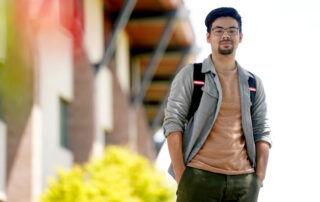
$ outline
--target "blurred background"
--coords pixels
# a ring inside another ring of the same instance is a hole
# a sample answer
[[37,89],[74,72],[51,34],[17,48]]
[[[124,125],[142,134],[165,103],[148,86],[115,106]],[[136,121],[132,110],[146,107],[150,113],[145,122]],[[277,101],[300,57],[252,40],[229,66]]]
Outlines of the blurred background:
[[195,58],[194,45],[195,35],[183,0],[29,0],[11,1],[1,0],[0,23],[0,98],[1,102],[0,123],[0,201],[18,202],[35,200],[48,187],[48,178],[56,175],[57,168],[70,168],[75,164],[81,165],[89,161],[91,157],[102,156],[106,145],[127,145],[132,150],[148,158],[150,162],[155,162],[160,145],[154,143],[153,134],[162,125],[164,103],[171,79],[179,68]]
[[167,170],[169,159],[161,127],[166,100],[170,83],[177,71],[187,63],[203,61],[211,52],[210,47],[206,42],[204,20],[208,12],[217,7],[224,6],[233,6],[242,14],[244,38],[238,49],[237,60],[245,68],[261,77],[266,90],[274,146],[271,151],[267,176],[260,194],[259,202],[306,201],[319,201],[318,197],[320,141],[319,126],[320,119],[319,72],[320,22],[320,3],[315,0],[281,0],[258,1],[248,0],[203,0],[199,1],[185,0],[22,0],[16,1],[0,0],[0,201],[25,202],[36,200],[48,186],[49,176],[57,177],[57,168],[71,169],[75,165],[82,165],[89,162],[91,158],[102,156],[107,145],[124,145],[148,159],[151,163],[156,162],[159,168]]

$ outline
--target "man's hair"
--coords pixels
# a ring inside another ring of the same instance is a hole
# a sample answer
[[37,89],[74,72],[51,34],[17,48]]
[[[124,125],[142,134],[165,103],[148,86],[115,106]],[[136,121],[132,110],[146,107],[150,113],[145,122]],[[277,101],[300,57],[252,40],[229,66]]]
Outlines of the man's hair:
[[205,20],[205,24],[207,28],[207,32],[210,33],[210,31],[212,24],[217,18],[224,17],[230,17],[235,19],[238,23],[239,27],[239,31],[242,32],[242,24],[241,17],[237,11],[237,10],[231,7],[222,7],[215,9],[210,12],[207,16]]

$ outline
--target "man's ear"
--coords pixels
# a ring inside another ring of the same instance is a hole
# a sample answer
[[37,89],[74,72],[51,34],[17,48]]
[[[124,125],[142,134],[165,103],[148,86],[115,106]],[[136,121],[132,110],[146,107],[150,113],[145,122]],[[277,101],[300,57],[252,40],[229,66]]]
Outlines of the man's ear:
[[244,33],[240,33],[239,40],[240,44],[242,42],[243,34]]
[[207,31],[206,36],[207,42],[210,43],[210,35]]

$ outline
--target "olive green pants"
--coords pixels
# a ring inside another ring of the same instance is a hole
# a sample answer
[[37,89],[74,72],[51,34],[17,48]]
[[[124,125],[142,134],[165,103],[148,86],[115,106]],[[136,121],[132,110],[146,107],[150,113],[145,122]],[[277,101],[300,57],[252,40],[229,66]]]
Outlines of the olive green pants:
[[186,167],[186,169],[183,174],[179,183],[177,193],[177,202],[257,202],[258,196],[261,185],[260,181],[258,177],[255,173],[238,175],[227,175],[214,173],[190,167]]

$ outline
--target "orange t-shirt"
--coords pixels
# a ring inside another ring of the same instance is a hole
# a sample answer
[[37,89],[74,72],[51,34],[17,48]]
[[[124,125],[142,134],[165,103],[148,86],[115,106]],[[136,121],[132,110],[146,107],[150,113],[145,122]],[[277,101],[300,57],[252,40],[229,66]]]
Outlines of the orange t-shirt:
[[245,146],[245,141],[242,130],[241,113],[241,103],[237,68],[229,71],[217,71],[217,72],[222,89],[222,103],[216,120],[207,139],[202,147],[199,151],[189,163],[188,166],[217,173],[232,175],[245,174],[254,172],[254,170],[251,166]]

